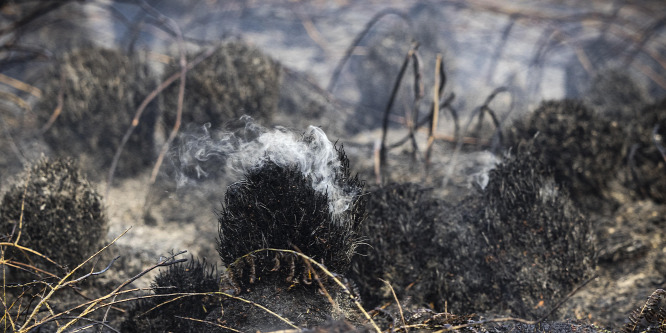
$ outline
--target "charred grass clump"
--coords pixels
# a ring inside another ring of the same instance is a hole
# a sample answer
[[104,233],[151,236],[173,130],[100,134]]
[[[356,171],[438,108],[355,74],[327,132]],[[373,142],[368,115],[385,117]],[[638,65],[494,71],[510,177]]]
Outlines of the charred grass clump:
[[205,260],[200,261],[190,259],[188,263],[180,263],[169,266],[156,277],[151,285],[152,293],[134,304],[121,328],[121,332],[164,332],[168,331],[181,332],[202,332],[207,325],[195,320],[205,320],[209,313],[220,305],[220,296],[216,294],[219,289],[219,276],[214,266],[207,264]]
[[[89,165],[88,171],[94,176],[101,175],[99,170],[105,170],[109,167],[126,131],[130,127],[138,107],[156,85],[157,78],[152,74],[148,65],[138,57],[125,55],[122,51],[95,47],[77,49],[65,54],[43,74],[46,79],[43,90],[43,96],[35,108],[38,120],[43,126],[44,137],[57,154],[68,156],[79,156],[83,153],[87,156],[82,164]],[[136,128],[130,138],[119,161],[117,174],[123,176],[134,175],[152,162],[154,156],[153,137],[157,113],[153,102],[143,113]]]
[[554,178],[557,183],[565,186],[574,197],[584,208],[593,208],[604,195],[609,179],[614,178],[622,165],[622,157],[621,152],[624,146],[624,133],[617,123],[603,118],[579,101],[574,100],[544,101],[535,111],[526,118],[514,123],[505,135],[509,147],[515,148],[521,145],[533,145],[534,151],[542,163],[552,168]]
[[[335,169],[330,186],[342,189],[343,193],[350,195],[350,205],[341,211],[331,205],[330,198],[334,191],[330,187],[325,193],[313,188],[313,179],[317,174],[305,176],[296,164],[279,164],[268,157],[258,165],[247,170],[244,179],[229,186],[226,193],[223,209],[219,213],[219,228],[218,251],[227,270],[226,280],[237,295],[250,302],[240,302],[234,299],[224,300],[224,314],[218,320],[224,321],[241,330],[312,327],[332,317],[345,318],[353,317],[353,285],[337,284],[345,279],[337,274],[345,273],[349,267],[352,255],[360,240],[357,232],[364,215],[364,201],[361,195],[363,184],[357,178],[350,175],[348,161],[341,147],[336,150],[339,167]],[[282,315],[282,319],[255,305],[262,304]],[[305,134],[301,141],[306,142],[316,139]]]
[[[358,196],[363,185],[357,178],[350,176],[348,162],[341,147],[337,152],[342,167],[335,179],[339,186],[350,188],[358,193],[349,208],[338,216],[334,216],[330,209],[328,195],[312,188],[312,180],[302,174],[296,167],[280,166],[269,160],[260,167],[248,171],[244,180],[233,184],[227,189],[223,210],[219,214],[219,232],[218,251],[226,267],[245,266],[247,261],[254,261],[255,273],[269,273],[274,267],[280,276],[291,268],[287,265],[275,268],[279,254],[251,253],[266,248],[297,250],[324,264],[333,271],[343,273],[348,269],[352,255],[359,241],[357,232],[364,215],[364,200]],[[239,287],[248,287],[252,277],[246,271],[241,275],[235,275],[233,279],[240,283]],[[296,266],[303,266],[300,262]]]
[[431,197],[427,191],[415,185],[396,185],[370,193],[368,220],[362,231],[372,249],[364,256],[354,257],[354,276],[371,306],[391,299],[375,279],[379,277],[390,280],[400,297],[411,297],[417,304],[434,306],[436,311],[448,310],[458,314],[481,313],[511,313],[519,316],[534,317],[542,315],[553,305],[551,301],[560,299],[591,274],[596,262],[589,222],[578,212],[564,190],[559,188],[551,177],[542,176],[548,172],[533,154],[522,150],[490,172],[488,186],[480,192],[470,195],[454,207]]
[[15,282],[26,282],[50,276],[44,274],[60,274],[75,267],[103,246],[107,230],[107,224],[101,197],[94,189],[70,159],[59,159],[51,160],[43,158],[26,170],[21,177],[25,183],[15,185],[5,194],[0,209],[0,231],[7,242],[14,242],[20,245],[37,251],[61,266],[60,270],[43,258],[9,247],[4,254],[5,259],[18,263],[30,263],[40,270],[31,269],[22,264],[19,268],[10,266],[10,276],[20,280]]
[[[207,123],[216,124],[223,124],[246,115],[269,122],[278,107],[279,95],[280,68],[279,64],[264,54],[256,48],[239,41],[226,43],[218,48],[214,53],[200,64],[188,72],[186,80],[182,119],[183,124],[195,124],[199,126]],[[178,100],[178,85],[171,85],[162,93],[164,104],[164,119],[169,129],[175,121]],[[165,72],[166,78],[181,69],[174,68]]]
[[642,109],[638,116],[629,126],[629,140],[631,144],[627,154],[627,169],[624,176],[624,183],[626,187],[636,192],[639,197],[651,199],[658,203],[666,203],[666,148],[664,148],[664,137],[666,137],[666,99]]
[[437,283],[445,279],[443,270],[432,269],[441,265],[441,249],[432,239],[436,229],[442,224],[446,211],[450,210],[450,206],[432,195],[431,190],[420,185],[411,183],[393,184],[372,190],[368,194],[367,211],[368,217],[361,227],[361,234],[367,238],[368,246],[359,247],[359,255],[355,256],[350,277],[358,283],[364,303],[372,308],[393,299],[392,293],[388,285],[380,279],[390,282],[400,300],[410,295],[413,304],[427,304],[435,298],[438,290]]
[[443,294],[449,303],[449,307],[463,313],[488,309],[502,312],[509,310],[515,315],[536,318],[543,315],[560,299],[591,275],[597,263],[590,222],[581,214],[570,199],[565,189],[561,189],[551,177],[538,157],[527,151],[519,151],[489,172],[489,183],[482,193],[468,197],[458,206],[450,217],[438,236],[443,252],[449,254],[442,257],[448,274]]

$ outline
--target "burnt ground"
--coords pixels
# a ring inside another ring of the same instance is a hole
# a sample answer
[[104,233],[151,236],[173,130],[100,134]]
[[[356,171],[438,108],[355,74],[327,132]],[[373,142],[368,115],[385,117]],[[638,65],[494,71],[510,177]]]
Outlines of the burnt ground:
[[[364,61],[350,63],[335,93],[326,90],[324,79],[334,66],[321,66],[306,74],[301,62],[292,67],[280,58],[303,45],[287,45],[272,51],[266,39],[254,39],[260,51],[236,41],[212,56],[213,71],[191,72],[198,77],[196,91],[190,91],[183,112],[195,120],[184,124],[153,185],[150,171],[171,128],[177,83],[147,107],[148,128],[139,127],[121,157],[120,170],[109,187],[106,181],[109,165],[140,101],[177,66],[177,52],[162,50],[171,61],[114,54],[113,65],[98,60],[103,52],[90,45],[67,46],[53,62],[38,61],[35,67],[4,64],[10,73],[43,90],[41,102],[29,93],[10,92],[34,106],[27,110],[13,98],[3,99],[0,149],[0,191],[5,198],[0,211],[2,242],[16,240],[15,222],[22,209],[36,210],[24,216],[55,224],[44,226],[71,244],[73,232],[58,227],[57,220],[74,223],[86,217],[86,200],[76,196],[94,189],[104,202],[107,237],[89,235],[92,244],[108,243],[131,226],[131,230],[100,256],[95,269],[102,269],[118,255],[109,270],[57,295],[51,303],[56,313],[106,294],[171,254],[186,249],[191,263],[153,270],[128,284],[127,288],[145,288],[117,298],[162,292],[174,285],[181,293],[219,291],[245,298],[274,310],[303,328],[339,331],[370,329],[343,289],[328,280],[322,282],[340,307],[331,306],[304,266],[295,267],[298,277],[285,283],[283,277],[268,274],[244,291],[222,277],[227,273],[218,246],[218,223],[228,186],[246,176],[223,169],[225,155],[215,155],[205,160],[191,159],[197,148],[226,133],[244,128],[236,116],[240,108],[267,129],[279,124],[302,134],[310,124],[322,126],[329,139],[344,147],[351,172],[366,182],[364,197],[369,197],[367,223],[376,228],[357,230],[369,246],[359,246],[358,253],[385,249],[367,269],[354,272],[354,259],[363,264],[364,257],[355,256],[344,281],[384,331],[400,325],[399,310],[389,289],[376,277],[389,281],[398,295],[407,324],[430,331],[481,320],[509,316],[529,320],[538,319],[564,300],[541,324],[482,324],[476,328],[491,331],[621,331],[632,311],[645,305],[649,295],[666,285],[666,204],[664,197],[666,163],[661,139],[666,132],[663,92],[640,76],[634,85],[634,69],[600,73],[596,79],[566,76],[580,86],[562,95],[548,90],[545,78],[533,96],[517,88],[514,112],[500,113],[500,131],[496,130],[488,114],[478,127],[473,112],[498,84],[482,82],[478,93],[470,93],[476,82],[459,69],[470,59],[456,61],[457,50],[472,47],[462,41],[444,57],[453,74],[441,95],[458,94],[451,106],[457,111],[465,139],[456,144],[449,110],[441,112],[438,138],[426,163],[427,123],[415,132],[416,154],[409,141],[388,150],[379,176],[376,172],[383,108],[390,98],[390,87],[380,83],[396,78],[406,47],[402,27],[368,35]],[[105,318],[111,326],[126,331],[164,330],[201,331],[203,326],[166,322],[159,317],[190,312],[190,316],[245,330],[292,329],[274,316],[231,298],[202,296],[189,303],[177,303],[155,317],[134,315],[158,304],[151,300],[118,304]],[[20,173],[42,155],[72,157],[78,162],[77,187],[47,187],[37,171]],[[404,114],[395,109],[409,109],[413,99],[409,73],[390,117],[388,142],[397,142],[409,134]],[[39,262],[40,268],[56,276],[27,274],[51,283],[91,253],[87,247],[84,254],[62,251],[68,267],[55,267]],[[419,39],[429,41],[426,17],[438,15],[418,6],[404,9],[416,20]],[[666,309],[656,296],[648,309],[656,313],[638,322],[656,332]],[[48,201],[19,206],[24,182],[41,192],[24,196],[57,201],[56,214],[49,215]],[[38,301],[40,283],[22,295],[7,287],[9,299],[23,299],[22,314]],[[408,188],[396,203],[383,208],[381,195],[373,207],[372,196],[402,186]],[[216,102],[236,106],[217,110],[201,101],[208,93],[216,93]],[[443,41],[432,40],[421,49],[425,63]],[[566,237],[541,238],[540,227],[572,233]],[[248,6],[246,20],[264,17],[263,8]],[[277,274],[289,274],[289,265],[298,259],[284,256]],[[616,50],[611,38],[584,47]],[[430,90],[420,104],[420,119],[427,119]],[[508,106],[501,93],[490,107],[498,111]],[[212,79],[225,63],[230,69],[219,83]],[[136,61],[148,61],[153,69],[130,70]],[[65,105],[64,116],[49,122],[59,104]],[[269,13],[269,23],[285,14],[279,10]],[[583,73],[578,62],[564,71]],[[499,241],[505,244],[487,252],[484,247]],[[20,18],[20,12],[7,12],[4,19]],[[207,47],[193,47],[190,60]],[[613,61],[589,52],[594,61]],[[179,285],[168,279],[170,273],[185,284]],[[424,69],[426,87],[434,80]],[[68,53],[83,57],[68,63]],[[179,8],[160,9],[173,16]],[[9,274],[8,286],[21,276]],[[244,36],[257,38],[257,27]],[[511,220],[525,224],[504,228]],[[51,322],[43,326],[46,331],[56,330]],[[516,169],[497,169],[502,162]],[[89,317],[102,320],[103,310]],[[494,15],[507,14],[481,6]],[[245,261],[244,274],[254,265]],[[201,127],[207,121],[215,122],[211,128]],[[238,90],[225,90],[230,81]],[[99,72],[84,69],[91,63]],[[192,263],[204,257],[208,264]],[[23,241],[41,238],[36,233]],[[39,73],[51,73],[47,81]],[[558,101],[540,104],[556,96]],[[133,90],[129,84],[145,85]],[[526,149],[532,157],[520,155]]]

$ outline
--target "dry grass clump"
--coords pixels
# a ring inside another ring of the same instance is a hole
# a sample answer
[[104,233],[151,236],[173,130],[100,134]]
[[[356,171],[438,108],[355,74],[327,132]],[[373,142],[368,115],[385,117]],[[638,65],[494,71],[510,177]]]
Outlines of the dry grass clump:
[[[244,115],[249,115],[255,118],[270,121],[277,108],[279,99],[280,79],[280,68],[279,64],[261,52],[256,48],[239,41],[226,43],[220,47],[209,57],[200,64],[188,72],[186,80],[182,121],[183,125],[194,124],[198,126],[208,123],[218,126],[236,119]],[[171,85],[162,94],[165,112],[164,117],[168,129],[175,122],[176,116],[178,92],[178,85]],[[166,70],[165,77],[169,77],[179,69]]]
[[[118,50],[95,47],[78,48],[63,55],[42,75],[46,79],[43,90],[43,96],[34,109],[39,121],[43,126],[45,139],[57,154],[68,156],[79,156],[83,153],[88,156],[83,164],[87,166],[88,171],[96,176],[108,169],[125,133],[130,126],[136,110],[144,99],[157,84],[156,80],[148,65],[137,57],[127,55]],[[134,175],[152,162],[155,156],[153,135],[157,113],[153,102],[142,115],[120,158],[117,175]]]
[[[51,273],[59,274],[75,267],[102,247],[107,231],[107,224],[101,197],[82,174],[71,159],[49,159],[43,158],[27,169],[21,177],[25,182],[13,186],[4,196],[0,210],[0,232],[7,240],[35,250],[61,265],[64,269],[58,269],[52,264],[40,258],[12,248],[5,251],[5,259],[26,263],[33,263],[35,267]],[[27,278],[25,273],[17,275],[18,269],[10,269],[11,276],[22,276],[20,283],[47,276],[27,268],[30,274]]]

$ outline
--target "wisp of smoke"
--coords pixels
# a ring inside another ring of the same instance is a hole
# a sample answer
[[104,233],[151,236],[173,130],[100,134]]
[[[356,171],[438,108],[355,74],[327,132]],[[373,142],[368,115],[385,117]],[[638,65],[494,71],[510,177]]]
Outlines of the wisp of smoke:
[[[208,161],[214,158],[219,160],[226,172],[241,175],[262,167],[268,160],[282,167],[297,168],[305,177],[311,180],[313,187],[317,192],[328,195],[329,209],[335,220],[352,205],[352,200],[357,193],[349,193],[358,189],[344,189],[336,180],[341,171],[342,166],[335,146],[327,137],[323,130],[311,125],[302,135],[283,127],[267,128],[255,123],[251,117],[243,116],[240,120],[245,122],[244,128],[234,132],[216,132],[212,137],[209,124],[204,125],[201,133],[184,135],[176,153],[181,169],[190,168],[197,171],[197,177],[206,176],[208,172],[202,167],[200,162]],[[179,186],[186,184],[190,179],[184,172],[178,172],[177,178]]]

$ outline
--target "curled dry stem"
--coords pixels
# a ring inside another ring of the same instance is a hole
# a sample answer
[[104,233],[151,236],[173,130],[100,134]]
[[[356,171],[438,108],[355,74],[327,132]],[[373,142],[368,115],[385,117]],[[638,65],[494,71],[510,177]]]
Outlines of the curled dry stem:
[[405,57],[391,92],[389,100],[384,112],[382,127],[382,136],[379,154],[379,165],[376,169],[379,171],[378,179],[383,179],[381,174],[382,166],[386,164],[386,143],[388,132],[389,113],[394,103],[404,75],[408,66],[409,60],[413,58],[414,53],[416,53],[419,47],[418,43],[415,41]]
[[[131,229],[130,227],[101,249],[85,260],[75,268],[58,281],[55,286],[53,286],[47,295],[46,295],[40,300],[31,313],[26,319],[24,325],[17,331],[22,332],[27,332],[36,327],[42,324],[42,320],[39,321],[31,325],[30,324],[43,306],[47,305],[47,302],[51,299],[55,292],[72,283],[74,281],[67,281],[74,273],[113,244]],[[59,328],[58,332],[61,332],[68,327],[75,323],[73,319],[72,321]]]

